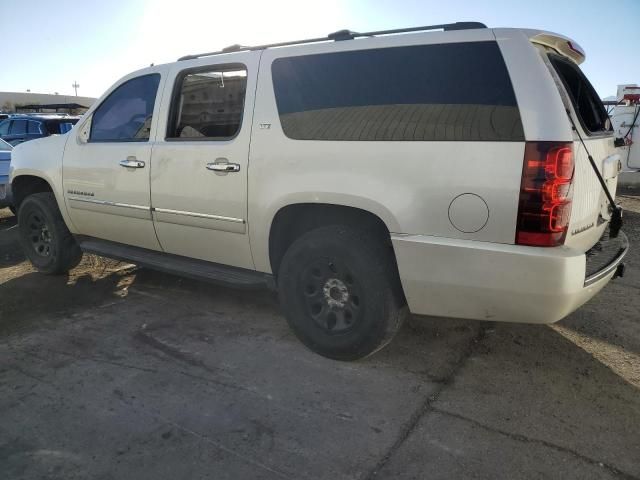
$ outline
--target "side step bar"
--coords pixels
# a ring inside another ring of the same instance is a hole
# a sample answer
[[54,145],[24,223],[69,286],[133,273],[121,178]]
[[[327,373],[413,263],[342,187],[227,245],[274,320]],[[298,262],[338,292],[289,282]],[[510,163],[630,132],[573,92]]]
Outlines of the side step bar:
[[210,282],[221,285],[247,289],[268,288],[275,290],[275,281],[273,275],[246,269],[238,268],[172,254],[150,250],[95,238],[82,236],[77,236],[76,239],[84,252],[128,262],[158,271]]

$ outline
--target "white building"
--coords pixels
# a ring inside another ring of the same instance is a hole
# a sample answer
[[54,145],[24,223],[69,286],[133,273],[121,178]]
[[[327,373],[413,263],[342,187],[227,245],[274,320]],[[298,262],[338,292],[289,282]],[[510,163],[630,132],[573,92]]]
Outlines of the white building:
[[0,92],[0,112],[14,112],[17,107],[25,105],[63,104],[75,103],[86,107],[90,107],[96,99],[91,97],[87,97],[68,95],[45,94],[26,92]]

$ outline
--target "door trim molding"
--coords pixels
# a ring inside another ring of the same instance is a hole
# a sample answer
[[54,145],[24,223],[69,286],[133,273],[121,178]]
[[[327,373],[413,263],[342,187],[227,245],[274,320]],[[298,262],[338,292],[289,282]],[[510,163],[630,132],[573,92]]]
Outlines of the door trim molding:
[[68,200],[107,206],[112,206],[126,208],[134,209],[138,210],[151,211],[151,207],[147,206],[131,204],[102,200],[90,199],[81,197],[71,196],[67,196]]
[[229,217],[217,215],[199,213],[195,212],[174,210],[170,209],[160,208],[155,208],[155,207],[151,210],[160,213],[179,215],[215,220],[219,220],[242,224],[246,223],[244,219],[233,217]]

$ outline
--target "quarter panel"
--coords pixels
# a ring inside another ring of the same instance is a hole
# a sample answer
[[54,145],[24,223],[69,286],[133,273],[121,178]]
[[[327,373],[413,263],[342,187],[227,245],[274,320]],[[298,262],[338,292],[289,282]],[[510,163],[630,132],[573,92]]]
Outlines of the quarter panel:
[[494,29],[495,36],[508,69],[520,111],[526,141],[573,141],[571,129],[566,112],[550,72],[542,60],[536,48],[531,43],[528,36],[520,29]]
[[[524,142],[380,141],[331,141],[293,140],[286,137],[280,125],[271,76],[271,65],[276,57],[360,48],[359,41],[330,45],[315,45],[303,48],[297,52],[266,50],[261,59],[250,157],[248,219],[254,261],[258,270],[269,272],[268,239],[272,219],[280,208],[292,203],[324,203],[351,206],[370,211],[380,217],[392,233],[423,234],[443,237],[513,244],[514,240],[524,148]],[[456,197],[465,193],[473,193],[481,197],[488,206],[489,218],[485,226],[476,233],[465,233],[456,229],[449,220],[449,206]],[[489,30],[451,36],[436,34],[371,39],[370,48],[415,43],[435,43],[456,38],[466,41],[493,39]]]

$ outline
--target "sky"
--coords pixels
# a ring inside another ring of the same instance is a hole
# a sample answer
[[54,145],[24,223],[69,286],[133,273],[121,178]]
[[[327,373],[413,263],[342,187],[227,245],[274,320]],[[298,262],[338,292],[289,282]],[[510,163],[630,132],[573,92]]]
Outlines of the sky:
[[98,97],[121,77],[134,70],[154,64],[171,62],[186,54],[217,50],[235,43],[248,45],[322,36],[334,31],[346,28],[356,31],[367,31],[463,21],[480,21],[491,27],[521,27],[542,29],[564,34],[578,42],[586,52],[586,60],[581,67],[602,97],[615,95],[617,84],[640,83],[640,0],[330,0],[313,1],[271,0],[254,1],[240,0],[111,0],[107,1],[33,0],[0,0],[0,30],[3,41],[0,57],[0,91],[27,91],[45,93],[73,94],[72,83],[79,82],[78,95]]

